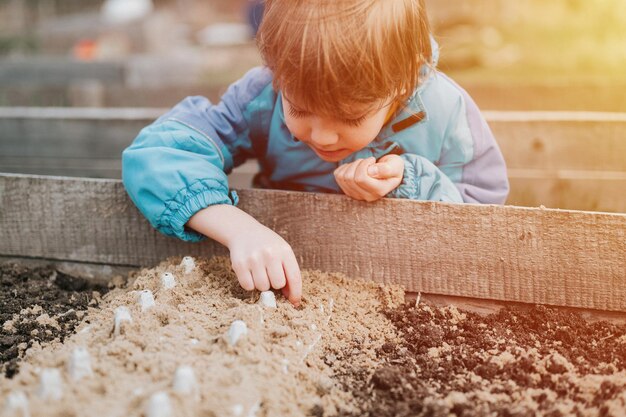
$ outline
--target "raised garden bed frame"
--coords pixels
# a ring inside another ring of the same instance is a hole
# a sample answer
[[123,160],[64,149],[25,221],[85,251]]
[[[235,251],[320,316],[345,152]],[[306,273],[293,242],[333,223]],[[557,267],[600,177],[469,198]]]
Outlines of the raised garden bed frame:
[[[294,192],[242,189],[240,207],[285,238],[292,245],[302,268],[342,272],[352,277],[403,285],[409,292],[430,294],[434,303],[449,303],[486,312],[507,304],[542,304],[578,309],[591,318],[604,318],[626,322],[626,214],[600,213],[505,206],[454,204],[387,199],[371,204],[358,202],[344,196]],[[152,266],[170,256],[189,255],[207,257],[227,254],[226,249],[212,240],[193,245],[161,235],[152,228],[130,201],[120,181],[114,180],[0,174],[0,256],[118,267]]]

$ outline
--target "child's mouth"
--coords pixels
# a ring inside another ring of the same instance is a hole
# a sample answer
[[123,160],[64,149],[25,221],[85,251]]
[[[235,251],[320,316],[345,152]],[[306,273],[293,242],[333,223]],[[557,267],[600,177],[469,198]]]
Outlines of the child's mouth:
[[335,159],[344,155],[346,150],[347,149],[342,149],[330,151],[325,151],[315,147],[313,147],[314,151],[320,156],[326,159]]

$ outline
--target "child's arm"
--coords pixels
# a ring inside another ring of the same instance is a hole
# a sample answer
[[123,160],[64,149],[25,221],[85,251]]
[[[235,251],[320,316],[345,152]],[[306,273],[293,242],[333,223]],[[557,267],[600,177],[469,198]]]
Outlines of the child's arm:
[[[241,283],[249,284],[249,277],[244,276],[240,264],[247,262],[259,269],[265,261],[268,275],[264,277],[249,270],[257,289],[266,289],[266,279],[274,286],[287,279],[292,302],[297,303],[300,297],[300,277],[292,263],[296,256],[282,238],[236,208],[237,196],[230,192],[226,173],[248,156],[253,155],[250,133],[251,119],[250,110],[254,105],[254,101],[271,82],[271,75],[260,69],[255,69],[229,88],[218,105],[213,105],[206,98],[196,97],[186,99],[151,125],[143,129],[130,147],[123,152],[123,182],[132,200],[154,227],[164,234],[189,241],[200,241],[206,236],[221,238],[223,243],[229,226],[234,234],[229,241],[232,261],[237,261],[236,272]],[[266,244],[282,248],[279,256],[270,263],[267,258],[257,259],[259,253],[263,253]],[[287,271],[287,276],[276,268],[274,261],[283,263]],[[189,223],[194,215],[215,205],[222,209],[208,210]],[[241,224],[250,231],[250,235],[243,234],[241,228],[234,227]]]

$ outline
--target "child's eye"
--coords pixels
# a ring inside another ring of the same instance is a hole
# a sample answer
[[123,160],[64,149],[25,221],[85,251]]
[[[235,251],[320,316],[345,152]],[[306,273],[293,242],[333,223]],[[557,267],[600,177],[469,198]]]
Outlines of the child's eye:
[[366,116],[363,116],[357,119],[345,119],[344,118],[343,123],[348,125],[351,126],[356,127],[360,126],[362,122],[366,119]]
[[290,115],[295,118],[302,118],[308,115],[308,112],[296,110],[296,109],[293,108],[295,107],[289,106],[289,110],[288,110]]

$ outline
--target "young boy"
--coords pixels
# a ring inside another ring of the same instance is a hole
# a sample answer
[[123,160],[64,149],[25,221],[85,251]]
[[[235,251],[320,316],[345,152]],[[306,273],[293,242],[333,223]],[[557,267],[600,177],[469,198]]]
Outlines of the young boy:
[[358,200],[374,201],[384,197],[474,203],[504,203],[509,189],[504,161],[491,132],[471,98],[449,78],[435,70],[438,48],[431,38],[423,0],[268,0],[257,42],[267,67],[253,69],[231,86],[217,105],[202,97],[189,97],[142,131],[123,155],[123,180],[130,197],[155,228],[165,234],[193,242],[209,237],[229,247],[232,265],[242,287],[247,290],[280,289],[295,306],[301,299],[301,277],[296,258],[288,242],[236,207],[237,195],[229,191],[227,173],[250,157],[258,158],[261,170],[258,183],[271,188],[342,193]]

